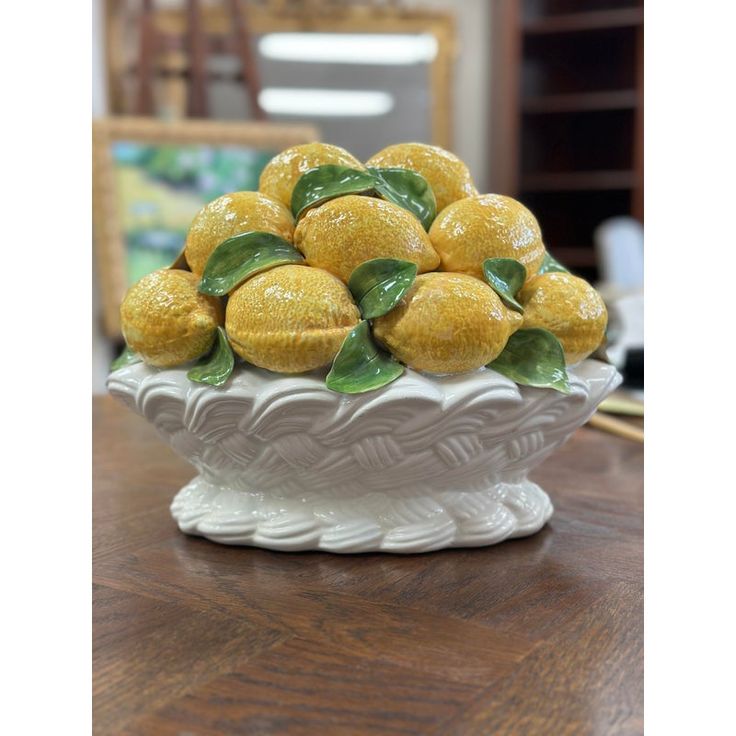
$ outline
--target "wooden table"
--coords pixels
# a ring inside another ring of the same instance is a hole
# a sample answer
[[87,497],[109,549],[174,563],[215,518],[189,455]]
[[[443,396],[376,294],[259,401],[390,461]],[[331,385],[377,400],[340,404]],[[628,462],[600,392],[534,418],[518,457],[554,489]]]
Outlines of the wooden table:
[[94,733],[143,735],[336,734],[490,734],[494,735],[631,734],[642,733],[642,445],[584,428],[538,470],[536,477],[553,499],[557,510],[548,527],[533,537],[492,547],[409,556],[284,553],[221,546],[179,533],[167,510],[172,496],[194,473],[155,434],[147,423],[106,396],[94,400]]

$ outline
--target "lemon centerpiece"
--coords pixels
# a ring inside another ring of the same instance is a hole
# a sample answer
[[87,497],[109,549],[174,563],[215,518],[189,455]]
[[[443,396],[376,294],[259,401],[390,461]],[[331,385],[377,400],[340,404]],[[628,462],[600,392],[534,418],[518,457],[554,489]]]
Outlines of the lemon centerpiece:
[[235,192],[218,197],[194,218],[183,253],[170,268],[152,273],[130,287],[120,309],[125,348],[108,379],[109,390],[146,417],[200,473],[178,493],[170,508],[181,530],[228,544],[245,544],[283,550],[422,552],[448,547],[485,545],[536,532],[551,517],[552,505],[544,491],[526,475],[583,423],[621,379],[612,365],[585,359],[603,341],[607,317],[604,301],[586,281],[570,273],[547,252],[536,217],[517,200],[498,194],[477,194],[465,164],[444,150],[421,144],[392,145],[363,164],[345,150],[322,143],[292,148],[273,158],[262,174],[259,192]]
[[227,382],[239,357],[246,364],[285,375],[327,369],[326,387],[341,393],[360,393],[380,388],[399,378],[407,368],[431,374],[458,374],[489,368],[521,384],[570,391],[566,367],[588,357],[603,341],[607,318],[605,304],[590,284],[570,273],[546,252],[537,218],[518,201],[500,194],[477,194],[466,166],[452,154],[437,147],[411,143],[387,147],[363,165],[346,150],[326,144],[299,145],[275,156],[261,174],[261,192],[233,192],[211,202],[195,217],[186,240],[185,260],[178,259],[172,268],[149,275],[130,289],[120,309],[127,351],[120,361],[141,360],[160,368],[200,361],[187,370],[189,380],[220,386]]

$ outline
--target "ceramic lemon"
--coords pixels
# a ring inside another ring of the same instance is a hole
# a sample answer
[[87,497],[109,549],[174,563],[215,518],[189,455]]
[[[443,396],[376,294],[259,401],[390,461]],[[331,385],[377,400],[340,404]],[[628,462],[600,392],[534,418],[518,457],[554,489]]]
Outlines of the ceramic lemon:
[[502,352],[510,335],[521,326],[522,319],[519,314],[506,308],[491,287],[469,275],[450,273],[428,273],[417,277],[411,288],[393,310],[374,321],[374,334],[391,352],[395,357],[412,369],[437,373],[457,373],[476,369],[492,361]]
[[584,280],[569,273],[553,272],[535,276],[527,282],[517,296],[524,309],[524,328],[540,327],[547,329],[557,337],[563,347],[566,364],[575,364],[589,356],[602,343],[607,323],[607,311],[603,300],[596,290]]
[[201,276],[209,257],[216,247],[225,240],[237,234],[249,231],[264,231],[281,237],[290,242],[293,236],[294,224],[290,210],[280,202],[258,192],[244,192],[229,193],[207,204],[195,217],[187,235],[185,250],[185,258],[193,273]]
[[229,298],[226,313],[226,332],[233,348],[244,360],[257,366],[281,373],[299,373],[328,365],[334,358],[348,333],[360,320],[360,314],[346,286],[334,276],[322,270],[300,265],[284,265],[255,276],[238,288]]
[[410,169],[422,175],[432,188],[436,200],[437,212],[441,212],[445,207],[455,201],[478,193],[474,185],[468,168],[457,156],[437,146],[418,143],[402,143],[386,147],[374,155],[366,162],[366,166],[378,168],[390,168],[394,167]]
[[534,215],[519,202],[508,196],[493,194],[485,194],[463,199],[451,204],[436,217],[429,231],[430,240],[441,259],[441,270],[466,273],[479,278],[483,277],[482,267],[484,260],[491,258],[511,258],[519,261],[525,266],[528,278],[535,275],[539,269],[545,254],[540,228]]
[[161,269],[145,276],[129,289],[122,303],[120,312],[122,333],[129,348],[140,355],[148,365],[165,368],[180,365],[195,359],[208,352],[213,343],[218,325],[222,323],[222,307],[219,299],[201,294],[197,290],[199,279],[188,271]]
[[351,154],[341,147],[324,143],[315,142],[296,146],[286,149],[273,158],[262,171],[259,182],[259,191],[282,203],[287,207],[291,209],[291,198],[294,187],[301,176],[309,170],[318,166],[330,164],[362,169],[363,165]]
[[392,258],[405,260],[416,264],[420,273],[433,270],[439,265],[439,258],[418,219],[406,210],[387,201],[365,196],[349,195],[334,199],[308,212],[299,222],[294,233],[294,244],[304,255],[309,265],[325,269],[346,283],[355,268],[365,261],[376,258]]

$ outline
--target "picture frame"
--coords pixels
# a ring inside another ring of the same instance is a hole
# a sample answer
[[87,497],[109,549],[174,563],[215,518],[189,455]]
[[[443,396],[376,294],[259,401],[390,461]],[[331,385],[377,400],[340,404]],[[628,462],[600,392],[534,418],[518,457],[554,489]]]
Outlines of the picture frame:
[[[437,9],[405,7],[396,3],[288,2],[281,0],[263,0],[246,3],[241,0],[247,12],[250,33],[255,37],[268,33],[316,31],[326,33],[430,34],[437,40],[437,52],[429,67],[428,89],[431,101],[430,121],[431,143],[446,148],[451,148],[453,140],[453,69],[459,53],[456,23],[453,13]],[[130,92],[138,60],[136,53],[136,29],[130,23],[130,4],[123,0],[106,0],[105,28],[107,77],[106,89],[111,111],[117,114],[127,114],[134,108]],[[156,36],[172,49],[159,70],[163,79],[172,80],[186,75],[186,63],[181,57],[186,47],[188,17],[186,7],[168,4],[155,10],[152,22]],[[223,39],[231,30],[231,20],[223,3],[209,3],[201,9],[202,23],[208,36]]]
[[[119,306],[129,285],[144,273],[171,264],[183,246],[186,230],[197,211],[209,201],[229,191],[257,188],[257,174],[272,156],[287,147],[319,140],[319,131],[311,125],[258,122],[229,122],[191,119],[171,121],[131,117],[109,117],[93,120],[93,240],[104,332],[111,338],[120,338]],[[136,200],[136,192],[146,187],[147,195]]]

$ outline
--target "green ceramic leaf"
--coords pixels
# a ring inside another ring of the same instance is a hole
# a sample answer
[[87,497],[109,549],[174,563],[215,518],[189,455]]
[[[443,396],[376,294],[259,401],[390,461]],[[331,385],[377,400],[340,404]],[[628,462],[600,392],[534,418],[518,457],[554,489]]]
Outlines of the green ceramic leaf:
[[544,258],[540,268],[537,274],[542,274],[550,272],[564,272],[569,273],[569,270],[561,264],[546,251]]
[[375,179],[375,189],[383,198],[411,212],[421,221],[424,229],[428,231],[436,215],[436,202],[434,193],[425,178],[418,173],[410,170],[399,168],[369,168]]
[[302,263],[305,259],[289,242],[280,237],[270,233],[255,231],[251,231],[234,236],[222,242],[212,253],[207,262],[198,288],[201,293],[217,296],[226,294],[239,284],[256,273],[281,265],[292,263]]
[[431,188],[425,179],[416,172],[400,168],[370,168],[365,171],[342,166],[328,164],[309,170],[298,181],[292,193],[291,208],[296,219],[300,218],[308,209],[331,199],[350,194],[378,194],[383,198],[413,213],[422,223],[424,228],[428,230],[436,214],[436,202]]
[[540,328],[519,329],[511,335],[503,352],[487,366],[519,384],[537,387],[552,388],[563,393],[569,393],[570,389],[567,372],[565,366],[563,349],[557,338],[550,331]]
[[352,273],[348,282],[348,286],[359,308],[364,319],[372,319],[384,315],[393,309],[413,283],[417,273],[417,264],[402,260],[383,258],[378,258],[367,261],[356,268]]
[[526,269],[519,261],[508,258],[492,258],[484,260],[483,267],[484,274],[488,283],[496,292],[507,307],[523,314],[523,306],[514,298],[523,285],[526,279]]
[[361,321],[348,335],[335,358],[331,369],[326,378],[326,386],[336,392],[351,394],[366,392],[385,386],[400,377],[404,370],[403,366],[386,353],[379,350],[372,339],[367,321]]
[[374,177],[368,171],[358,170],[343,166],[327,164],[313,168],[300,177],[292,192],[291,206],[292,212],[297,220],[310,208],[334,198],[350,194],[361,194],[371,192],[374,188]]
[[121,354],[111,363],[110,368],[111,372],[119,369],[125,366],[137,363],[142,362],[142,358],[137,354],[135,353],[126,345]]
[[214,386],[221,386],[229,379],[234,367],[234,355],[223,327],[218,327],[215,342],[210,353],[195,366],[188,371],[187,376],[189,380]]

